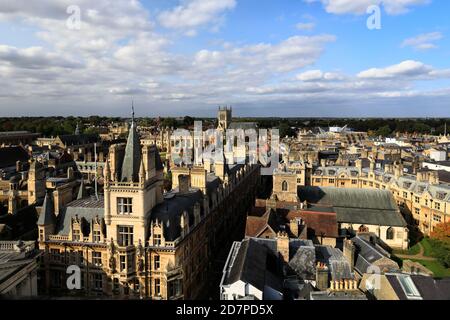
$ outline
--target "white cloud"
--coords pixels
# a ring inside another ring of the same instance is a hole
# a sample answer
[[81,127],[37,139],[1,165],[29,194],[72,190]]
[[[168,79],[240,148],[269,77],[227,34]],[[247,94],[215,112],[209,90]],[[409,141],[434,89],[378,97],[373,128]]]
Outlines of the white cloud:
[[315,81],[335,81],[344,80],[343,76],[337,73],[331,72],[323,72],[320,70],[312,70],[297,74],[296,79],[306,82]]
[[407,60],[395,65],[390,66],[383,68],[373,68],[360,72],[358,75],[359,78],[368,79],[379,79],[402,78],[414,78],[428,76],[433,71],[432,67],[421,62],[416,61],[412,60]]
[[306,31],[310,31],[314,29],[316,25],[314,24],[316,23],[310,22],[304,23],[301,22],[296,24],[296,28],[299,30]]
[[176,29],[184,29],[189,36],[195,35],[196,28],[206,25],[212,24],[215,27],[222,22],[222,16],[226,11],[231,10],[236,6],[236,0],[188,0],[182,2],[182,4],[172,9],[159,14],[158,19],[161,25],[167,28]]
[[321,2],[325,8],[328,13],[339,14],[355,14],[360,15],[366,13],[368,7],[372,5],[382,5],[387,13],[392,15],[401,14],[408,12],[410,8],[414,6],[426,4],[430,2],[430,0],[303,0],[309,3],[317,2]]
[[436,41],[440,40],[444,37],[443,36],[441,32],[433,32],[431,33],[421,34],[417,36],[410,38],[404,40],[401,45],[402,47],[406,47],[408,46],[412,47],[417,50],[425,50],[437,48]]

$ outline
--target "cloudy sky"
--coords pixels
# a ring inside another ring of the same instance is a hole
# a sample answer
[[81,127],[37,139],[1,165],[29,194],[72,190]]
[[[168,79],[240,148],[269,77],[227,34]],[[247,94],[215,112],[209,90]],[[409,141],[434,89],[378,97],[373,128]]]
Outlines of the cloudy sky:
[[[236,116],[392,116],[396,117],[419,116],[450,116],[450,1],[445,0],[98,0],[0,0],[0,116],[33,115],[103,115],[126,116],[133,98],[138,116],[177,115],[214,116],[218,105],[232,105]],[[372,4],[380,7],[381,29],[369,29],[366,21],[372,17],[366,12]]]

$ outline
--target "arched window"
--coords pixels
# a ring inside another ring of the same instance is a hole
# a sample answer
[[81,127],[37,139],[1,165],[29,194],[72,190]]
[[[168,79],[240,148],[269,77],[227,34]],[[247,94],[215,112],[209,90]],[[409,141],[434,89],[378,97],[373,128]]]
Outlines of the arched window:
[[386,234],[386,239],[389,240],[393,240],[394,238],[394,229],[391,227],[387,229]]
[[282,191],[288,191],[288,185],[287,181],[283,181],[282,184]]

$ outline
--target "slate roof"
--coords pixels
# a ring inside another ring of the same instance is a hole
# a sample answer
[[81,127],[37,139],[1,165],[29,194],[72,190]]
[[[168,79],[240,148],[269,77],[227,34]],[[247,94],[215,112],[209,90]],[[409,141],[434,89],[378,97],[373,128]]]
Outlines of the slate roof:
[[[163,227],[164,236],[167,241],[173,241],[180,236],[181,232],[180,222],[181,220],[181,216],[186,209],[189,215],[189,225],[191,226],[194,222],[194,206],[198,201],[202,206],[203,200],[203,193],[198,189],[190,189],[189,193],[182,194],[178,193],[176,188],[171,195],[166,195],[166,196],[163,202],[155,206],[152,210],[150,218],[153,222],[157,220],[162,223]],[[202,211],[200,215],[204,215]]]
[[288,264],[294,270],[298,277],[305,280],[315,280],[316,264],[316,254],[314,246],[300,246],[294,253]]
[[34,241],[32,241],[23,243],[27,246],[31,247],[25,251],[11,250],[0,250],[0,284],[6,281],[9,279],[16,273],[34,261],[39,255],[39,250],[34,249]]
[[[411,278],[416,288],[419,292],[423,300],[450,300],[450,279],[433,279],[432,277],[421,275],[405,275]],[[397,277],[400,274],[387,274],[386,277],[400,300],[408,300],[408,299]]]
[[100,220],[104,218],[104,201],[102,197],[97,200],[95,196],[91,196],[91,197],[80,199],[75,200],[71,202],[64,208],[60,212],[57,219],[57,223],[56,234],[61,235],[67,235],[69,234],[72,222],[72,218],[74,218],[78,215],[79,220],[85,219],[84,227],[82,231],[85,236],[89,235],[91,221],[98,216]]
[[359,236],[356,236],[351,239],[355,246],[355,269],[361,274],[366,273],[367,269],[374,263],[379,260],[384,258],[391,259],[388,253],[378,246],[373,245]]
[[55,225],[56,221],[56,217],[54,213],[54,209],[53,194],[48,191],[47,190],[42,208],[42,210],[39,216],[37,223],[39,225]]
[[17,161],[19,161],[23,162],[28,161],[29,157],[28,153],[26,151],[23,147],[19,146],[13,146],[9,147],[0,147],[0,168],[5,168],[15,166]]
[[299,187],[298,192],[300,200],[315,204],[318,206],[332,207],[336,213],[338,222],[373,225],[394,226],[405,227],[406,223],[400,213],[393,197],[391,193],[387,190],[365,189],[337,188],[331,187]]
[[94,143],[100,141],[99,136],[96,134],[81,134],[79,135],[73,134],[71,135],[63,135],[59,136],[59,139],[63,142],[65,146],[82,145]]
[[281,291],[282,287],[282,278],[277,274],[276,264],[277,256],[269,249],[261,244],[253,238],[248,238],[239,243],[237,241],[233,246],[234,252],[230,252],[234,256],[231,256],[230,267],[226,275],[222,284],[227,285],[232,284],[240,280],[250,284],[262,291],[263,291],[266,284],[275,289]]
[[354,277],[353,272],[349,262],[344,256],[341,250],[334,248],[330,246],[322,246],[316,245],[316,260],[321,262],[327,264],[329,271],[330,280],[353,279]]

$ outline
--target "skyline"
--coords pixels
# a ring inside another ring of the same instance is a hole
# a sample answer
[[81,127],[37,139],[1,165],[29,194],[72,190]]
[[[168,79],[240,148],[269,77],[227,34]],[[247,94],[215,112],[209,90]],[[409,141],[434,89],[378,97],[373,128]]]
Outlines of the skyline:
[[[129,116],[129,104],[134,98],[137,116],[182,116],[213,117],[219,105],[232,105],[236,117],[322,117],[446,117],[450,103],[450,48],[446,13],[450,8],[450,3],[440,0],[371,1],[324,0],[270,1],[200,0],[166,1],[102,0],[94,2],[83,0],[46,0],[35,6],[24,1],[0,2],[0,116],[58,116],[81,115]],[[367,29],[367,6],[379,3],[381,10],[381,30]],[[81,19],[80,30],[68,28],[67,19],[72,16],[66,10],[72,5],[79,6]]]

